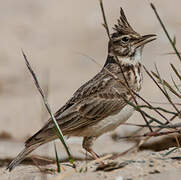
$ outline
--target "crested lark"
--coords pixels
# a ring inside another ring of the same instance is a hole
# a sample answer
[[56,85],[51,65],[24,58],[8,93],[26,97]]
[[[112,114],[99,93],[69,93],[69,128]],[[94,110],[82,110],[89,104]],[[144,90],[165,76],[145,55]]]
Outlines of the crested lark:
[[[102,134],[113,130],[126,121],[134,113],[134,108],[130,106],[126,103],[124,98],[130,101],[134,101],[128,89],[123,85],[127,83],[131,89],[137,92],[141,89],[142,81],[142,76],[141,63],[143,46],[147,43],[155,39],[152,35],[148,35],[142,36],[133,30],[126,18],[122,8],[121,7],[120,15],[120,19],[118,19],[118,24],[113,28],[114,32],[111,36],[111,41],[109,42],[107,59],[101,71],[90,80],[78,89],[65,105],[58,110],[55,114],[55,117],[64,135],[69,136],[75,136],[84,137],[82,147],[91,154],[95,159],[99,157],[92,149],[93,141]],[[57,138],[54,131],[54,124],[51,119],[38,131],[38,132],[26,141],[24,150],[9,164],[8,169],[11,170],[22,161],[25,157],[39,146]],[[111,74],[119,78],[118,82]],[[126,83],[124,78],[126,78]]]

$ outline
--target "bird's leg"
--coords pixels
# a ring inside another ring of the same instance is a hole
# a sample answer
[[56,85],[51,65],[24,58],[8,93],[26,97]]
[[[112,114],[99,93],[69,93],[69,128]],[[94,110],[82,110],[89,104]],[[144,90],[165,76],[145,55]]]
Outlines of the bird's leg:
[[99,160],[99,155],[98,155],[92,150],[93,142],[95,141],[96,137],[84,137],[83,141],[82,146],[86,151],[90,153],[95,160],[98,160],[99,163],[102,167],[104,165],[103,161]]

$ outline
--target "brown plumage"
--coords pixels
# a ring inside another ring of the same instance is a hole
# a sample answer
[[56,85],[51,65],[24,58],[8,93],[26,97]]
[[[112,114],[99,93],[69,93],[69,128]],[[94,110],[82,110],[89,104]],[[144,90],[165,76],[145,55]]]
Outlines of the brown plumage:
[[[126,83],[124,77],[128,83],[130,88],[137,92],[141,89],[142,80],[141,61],[142,50],[144,45],[155,39],[150,39],[153,35],[142,36],[135,32],[129,24],[122,9],[121,10],[121,15],[117,25],[115,25],[114,32],[111,36],[111,44],[109,41],[108,56],[106,62],[102,70],[95,76],[77,90],[66,104],[55,113],[56,119],[64,135],[71,136],[79,136],[84,137],[83,144],[83,148],[87,150],[95,158],[99,157],[92,149],[93,141],[98,137],[104,133],[113,130],[128,119],[133,113],[134,109],[125,102],[124,97],[129,101],[132,101],[132,96],[130,95],[128,90],[125,86]],[[25,142],[25,149],[12,161],[8,167],[10,171],[25,158],[28,154],[41,145],[57,138],[53,129],[54,125],[51,119],[43,126],[43,128]],[[111,74],[120,79],[116,80]]]

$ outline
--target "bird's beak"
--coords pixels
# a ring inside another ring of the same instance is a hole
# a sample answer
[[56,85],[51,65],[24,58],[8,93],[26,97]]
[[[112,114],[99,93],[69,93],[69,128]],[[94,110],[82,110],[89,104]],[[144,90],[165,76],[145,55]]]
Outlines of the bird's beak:
[[146,44],[154,40],[156,40],[155,36],[157,35],[154,34],[151,34],[142,36],[141,37],[135,44],[136,49],[137,48]]

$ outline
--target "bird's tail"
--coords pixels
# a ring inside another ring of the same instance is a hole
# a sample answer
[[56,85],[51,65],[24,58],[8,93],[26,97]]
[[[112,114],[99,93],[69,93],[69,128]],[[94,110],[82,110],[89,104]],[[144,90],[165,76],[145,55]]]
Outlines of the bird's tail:
[[44,128],[43,128],[34,135],[28,139],[25,143],[25,147],[12,162],[8,165],[7,169],[10,171],[16,166],[24,160],[28,154],[29,154],[37,148],[42,145],[57,138],[57,136],[52,132],[54,131],[48,131]]
[[26,156],[42,144],[38,143],[33,145],[32,145],[28,147],[25,147],[18,155],[8,166],[7,169],[10,171],[22,161],[26,158]]

